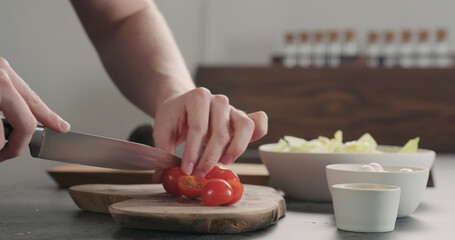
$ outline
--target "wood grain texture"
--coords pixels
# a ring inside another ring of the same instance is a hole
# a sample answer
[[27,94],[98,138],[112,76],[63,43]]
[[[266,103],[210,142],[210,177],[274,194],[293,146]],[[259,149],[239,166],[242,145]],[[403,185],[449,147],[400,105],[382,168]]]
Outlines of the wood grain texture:
[[[154,171],[153,170],[143,171],[135,171],[111,169],[73,164],[69,164],[47,169],[48,173],[60,187],[67,187],[86,184],[151,184]],[[223,166],[232,170],[238,175],[243,184],[267,185],[269,180],[269,174],[266,168],[263,164],[234,163],[229,165]]]
[[209,207],[205,206],[198,200],[192,200],[184,198],[176,198],[164,193],[141,199],[133,199],[111,205],[109,209],[115,221],[123,227],[145,229],[186,232],[211,233],[235,233],[251,231],[265,228],[276,223],[279,219],[285,215],[286,208],[284,199],[273,189],[269,187],[250,185],[245,185],[245,191],[241,200],[235,204],[230,206]]
[[253,185],[245,185],[244,195],[240,201],[231,206],[209,207],[205,206],[198,200],[193,200],[183,197],[177,198],[165,193],[162,185],[154,184],[130,185],[113,185],[87,184],[89,185],[72,186],[69,191],[74,202],[82,209],[89,211],[104,213],[110,212],[117,223],[126,228],[132,228],[187,232],[212,233],[234,233],[250,231],[265,228],[275,223],[286,214],[286,206],[284,199],[273,188]]
[[76,205],[80,208],[87,211],[101,213],[109,213],[109,205],[135,198],[141,198],[157,194],[162,194],[164,190],[161,184],[130,184],[126,185],[100,184],[87,184],[74,186],[69,188],[69,193]]
[[455,134],[455,69],[379,69],[357,68],[336,68],[315,69],[272,67],[200,67],[197,72],[196,83],[211,90],[215,94],[224,94],[229,97],[232,105],[248,112],[263,110],[269,115],[269,128],[268,135],[259,141],[252,143],[251,148],[266,143],[277,142],[281,136],[290,135],[311,139],[320,135],[332,137],[334,132],[339,129],[343,130],[346,140],[355,140],[366,132],[371,133],[381,145],[403,145],[408,139],[418,136],[422,137],[420,147],[442,152],[455,152],[455,146],[452,139]]
[[59,187],[65,188],[77,185],[88,184],[151,184],[152,182],[153,171],[134,171],[110,169],[104,168],[71,164],[51,168],[47,170],[48,174],[52,177]]

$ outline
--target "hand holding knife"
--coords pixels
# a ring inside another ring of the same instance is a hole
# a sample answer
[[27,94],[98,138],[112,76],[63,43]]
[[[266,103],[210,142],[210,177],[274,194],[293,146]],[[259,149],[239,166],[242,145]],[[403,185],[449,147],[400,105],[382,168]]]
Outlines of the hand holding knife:
[[[131,170],[144,170],[165,169],[178,166],[180,165],[181,159],[160,149],[137,143],[76,132],[59,133],[42,126],[37,126],[29,145],[30,150],[32,157],[57,161],[109,168]],[[4,129],[6,140],[13,129],[6,119],[2,119]]]

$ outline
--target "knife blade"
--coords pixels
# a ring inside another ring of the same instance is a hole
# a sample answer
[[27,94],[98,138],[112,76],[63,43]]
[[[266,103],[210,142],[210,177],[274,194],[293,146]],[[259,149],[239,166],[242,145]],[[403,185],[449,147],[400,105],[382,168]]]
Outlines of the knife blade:
[[[54,131],[46,127],[41,126],[37,126],[29,145],[31,155],[36,158],[86,165],[117,169],[132,170],[150,170],[165,169],[178,166],[180,165],[181,159],[160,149],[137,143],[99,136],[76,132],[60,133]],[[13,129],[6,119],[2,118],[5,135],[6,140]]]

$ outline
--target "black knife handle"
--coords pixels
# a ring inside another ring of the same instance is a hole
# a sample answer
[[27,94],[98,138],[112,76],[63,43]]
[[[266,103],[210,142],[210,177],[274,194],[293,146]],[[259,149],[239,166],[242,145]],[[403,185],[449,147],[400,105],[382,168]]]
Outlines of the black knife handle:
[[12,125],[6,120],[7,119],[2,118],[4,132],[4,136],[6,140],[7,140],[9,136],[13,129]]

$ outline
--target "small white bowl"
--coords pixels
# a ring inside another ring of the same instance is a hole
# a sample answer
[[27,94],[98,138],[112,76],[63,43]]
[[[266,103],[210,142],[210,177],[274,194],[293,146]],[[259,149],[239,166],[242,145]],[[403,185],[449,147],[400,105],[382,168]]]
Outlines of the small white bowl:
[[401,147],[379,145],[377,149],[384,152],[376,154],[372,153],[306,153],[284,152],[276,151],[277,143],[262,145],[259,147],[259,151],[261,160],[266,166],[270,174],[270,184],[274,187],[281,189],[287,196],[308,201],[317,201],[330,202],[331,198],[325,173],[325,167],[330,164],[349,163],[367,164],[374,162],[384,165],[391,165],[421,167],[430,169],[433,164],[435,156],[435,151],[420,149],[415,153],[397,153]]
[[[427,168],[423,168],[403,166],[382,166],[384,170],[383,172],[370,172],[358,170],[365,164],[333,164],[326,167],[326,171],[328,186],[343,183],[370,183],[397,186],[401,188],[401,195],[398,213],[398,217],[405,217],[414,212],[420,203],[427,185],[429,175],[429,171]],[[400,172],[400,169],[405,169],[405,168],[413,170],[410,172]]]
[[361,232],[389,232],[394,230],[395,226],[400,195],[400,188],[395,186],[380,185],[376,184],[354,183],[349,184],[338,184],[331,186],[333,197],[333,202],[336,225],[339,229],[348,231]]

